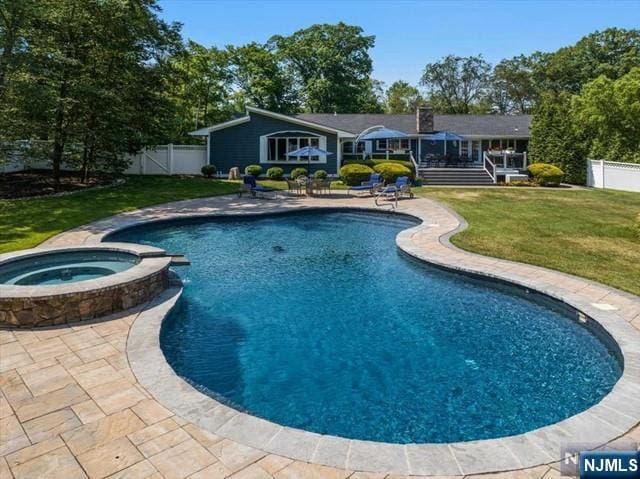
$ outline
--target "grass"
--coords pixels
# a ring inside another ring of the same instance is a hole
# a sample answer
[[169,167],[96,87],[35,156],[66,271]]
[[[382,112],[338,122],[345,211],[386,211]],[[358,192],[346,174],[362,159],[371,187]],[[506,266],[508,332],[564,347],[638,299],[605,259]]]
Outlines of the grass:
[[[542,266],[591,279],[640,295],[640,238],[633,224],[640,211],[640,194],[608,190],[521,188],[488,189],[474,188],[415,188],[419,195],[441,201],[453,208],[469,222],[469,228],[453,237],[452,242],[463,249],[483,254]],[[195,178],[141,177],[129,177],[126,184],[120,187],[84,192],[66,196],[20,200],[0,201],[0,253],[32,247],[61,232],[108,216],[150,205],[185,199],[234,193],[239,189],[236,182]],[[264,185],[282,189],[286,183],[265,181]]]
[[20,249],[33,247],[50,237],[69,229],[112,215],[155,204],[192,198],[221,195],[238,191],[238,183],[200,178],[159,177],[149,176],[145,177],[133,176],[122,186],[78,193],[56,197],[0,201],[0,253]]
[[526,188],[483,189],[419,188],[417,194],[446,203],[468,221],[469,227],[464,231],[453,236],[451,241],[462,249],[486,255],[542,266],[594,280],[635,294],[640,296],[640,236],[634,226],[634,220],[640,212],[640,194],[609,190]]

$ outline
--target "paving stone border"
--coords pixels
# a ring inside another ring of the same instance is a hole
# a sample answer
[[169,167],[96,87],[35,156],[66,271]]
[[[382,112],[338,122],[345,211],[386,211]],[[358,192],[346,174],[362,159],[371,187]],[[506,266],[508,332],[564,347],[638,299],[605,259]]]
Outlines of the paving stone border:
[[121,252],[134,255],[140,259],[138,263],[124,271],[95,279],[59,285],[39,285],[35,286],[13,285],[3,285],[0,289],[0,326],[25,327],[40,327],[64,324],[96,318],[120,311],[126,310],[145,302],[156,296],[168,286],[169,268],[172,259],[165,256],[163,250],[142,245],[114,243],[104,243],[100,245],[67,247],[37,248],[0,255],[0,266],[24,259],[37,257],[53,253],[88,251],[106,251]]
[[[624,363],[623,375],[610,393],[597,404],[585,411],[557,423],[520,435],[496,439],[445,444],[398,445],[345,439],[284,427],[232,409],[201,393],[177,376],[166,362],[159,346],[160,324],[179,296],[179,290],[170,288],[139,315],[130,332],[127,350],[132,369],[139,382],[161,403],[182,417],[215,434],[264,451],[302,461],[354,470],[382,473],[424,475],[461,475],[523,469],[558,461],[561,444],[569,442],[578,442],[604,445],[622,437],[640,422],[640,312],[640,298],[597,283],[543,268],[468,253],[450,245],[449,238],[466,225],[459,217],[435,201],[416,199],[400,203],[398,211],[420,218],[424,223],[398,233],[396,242],[405,253],[434,265],[498,281],[502,281],[545,294],[581,312],[580,319],[596,330],[615,339]],[[285,199],[280,201],[241,201],[227,197],[192,200],[149,208],[107,219],[54,238],[52,244],[78,243],[95,244],[110,232],[139,223],[184,217],[271,213],[303,208],[350,208],[373,209],[373,201],[369,199],[340,198]]]

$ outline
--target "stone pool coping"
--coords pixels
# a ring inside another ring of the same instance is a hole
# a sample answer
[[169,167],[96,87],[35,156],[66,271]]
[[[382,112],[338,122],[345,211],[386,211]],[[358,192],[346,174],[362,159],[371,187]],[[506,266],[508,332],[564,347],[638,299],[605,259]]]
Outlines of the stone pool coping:
[[[594,406],[561,422],[520,435],[504,438],[448,444],[400,445],[343,439],[280,426],[230,408],[199,392],[176,375],[167,363],[159,347],[158,335],[161,322],[179,296],[179,290],[171,289],[159,296],[139,315],[130,332],[127,349],[131,366],[139,382],[161,403],[182,417],[217,435],[266,451],[302,461],[361,471],[419,475],[459,475],[520,469],[559,461],[560,444],[567,442],[606,444],[622,436],[640,422],[640,334],[640,298],[590,281],[538,267],[480,256],[457,249],[447,239],[466,225],[459,217],[438,203],[423,198],[400,203],[398,211],[420,218],[424,223],[400,232],[395,240],[403,251],[421,260],[446,268],[511,282],[561,300],[584,313],[603,327],[618,343],[625,365],[623,374],[611,393]],[[303,208],[349,208],[372,209],[374,201],[354,198],[298,200],[270,202],[241,202],[228,198],[193,200],[150,208],[110,218],[59,236],[50,242],[54,244],[76,243],[95,244],[111,231],[138,223],[173,218],[227,214],[254,214],[280,212]]]

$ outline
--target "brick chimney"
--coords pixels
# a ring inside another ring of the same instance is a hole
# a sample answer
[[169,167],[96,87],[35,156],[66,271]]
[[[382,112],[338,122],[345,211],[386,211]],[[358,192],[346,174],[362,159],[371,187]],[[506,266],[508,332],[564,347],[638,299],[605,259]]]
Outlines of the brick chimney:
[[428,133],[432,133],[434,130],[433,109],[429,106],[426,105],[417,107],[416,116],[416,125],[417,133],[421,134]]

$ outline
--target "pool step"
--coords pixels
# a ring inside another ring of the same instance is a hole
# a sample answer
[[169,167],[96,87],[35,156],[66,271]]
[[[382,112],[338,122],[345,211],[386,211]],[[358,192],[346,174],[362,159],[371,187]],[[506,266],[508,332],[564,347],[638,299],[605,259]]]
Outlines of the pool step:
[[186,256],[179,254],[175,254],[177,255],[168,255],[171,259],[171,266],[189,266],[190,262]]

